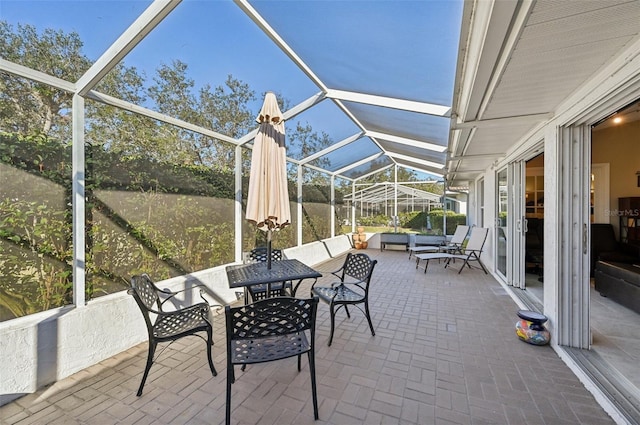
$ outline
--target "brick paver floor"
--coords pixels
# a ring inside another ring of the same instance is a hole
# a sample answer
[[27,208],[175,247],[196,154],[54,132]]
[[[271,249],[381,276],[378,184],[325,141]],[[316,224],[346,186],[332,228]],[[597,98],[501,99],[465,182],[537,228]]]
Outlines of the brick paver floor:
[[[549,346],[533,346],[518,340],[515,334],[517,306],[495,279],[479,270],[465,270],[460,275],[433,262],[425,275],[404,252],[371,250],[364,251],[379,261],[374,273],[371,292],[371,307],[376,336],[371,337],[364,315],[354,308],[350,319],[342,312],[337,319],[336,332],[332,346],[328,348],[329,322],[328,305],[320,303],[319,310],[316,354],[320,421],[313,420],[308,364],[303,357],[302,371],[298,372],[295,358],[248,367],[243,373],[238,367],[232,394],[232,424],[421,424],[547,424],[551,425],[612,424],[612,420]],[[215,317],[214,360],[219,376],[212,377],[207,365],[203,341],[192,336],[168,347],[154,365],[141,398],[135,395],[145,363],[147,343],[141,344],[44,389],[0,408],[0,421],[4,424],[224,424],[225,410],[226,358],[224,335],[224,318],[222,314]],[[324,272],[337,268],[343,259],[339,258],[315,267]],[[307,296],[310,284],[303,284],[297,296]]]

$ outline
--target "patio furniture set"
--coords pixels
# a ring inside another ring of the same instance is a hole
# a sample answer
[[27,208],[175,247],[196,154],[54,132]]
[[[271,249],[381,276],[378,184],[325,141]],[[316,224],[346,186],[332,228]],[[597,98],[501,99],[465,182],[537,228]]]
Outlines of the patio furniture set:
[[[310,368],[314,416],[318,420],[318,411],[315,366],[315,330],[317,306],[320,300],[329,305],[331,322],[328,346],[333,343],[336,313],[343,308],[350,319],[349,307],[353,306],[361,310],[367,320],[372,336],[375,332],[369,309],[369,288],[372,274],[377,262],[364,253],[348,253],[340,269],[328,273],[336,278],[335,282],[327,286],[317,284],[321,273],[295,259],[283,259],[282,250],[270,250],[271,262],[264,247],[250,251],[246,264],[226,266],[229,288],[242,288],[244,292],[244,304],[239,306],[225,306],[227,362],[226,424],[230,424],[231,406],[231,386],[235,381],[234,366],[240,365],[243,371],[247,365],[272,361],[297,356],[300,372],[302,355],[307,354]],[[141,395],[153,362],[158,343],[175,341],[186,336],[197,335],[206,341],[208,362],[212,375],[218,376],[212,360],[211,348],[213,344],[211,307],[204,297],[204,285],[198,285],[203,302],[180,308],[175,296],[191,288],[175,292],[158,288],[147,274],[132,276],[130,291],[141,310],[148,330],[149,346],[147,361],[137,395]],[[412,247],[410,253],[416,256],[416,269],[420,260],[446,259],[445,267],[457,259],[463,260],[461,270],[475,261],[486,274],[487,272],[479,259],[487,236],[487,228],[472,228],[468,244],[464,244],[469,226],[458,226],[453,238],[448,244],[438,246]],[[313,279],[309,299],[295,298],[299,287],[305,279]],[[168,312],[163,306],[171,300],[175,308]],[[201,334],[206,333],[206,339]]]
[[[235,307],[225,305],[227,362],[226,425],[231,423],[231,386],[235,381],[234,365],[240,365],[243,371],[247,365],[273,361],[298,356],[298,371],[301,371],[301,355],[307,354],[310,368],[314,417],[318,420],[318,410],[315,365],[315,330],[317,306],[320,300],[330,305],[331,329],[328,345],[333,341],[336,313],[343,307],[350,319],[349,306],[355,306],[365,314],[373,336],[375,332],[370,315],[368,298],[370,281],[377,261],[362,253],[348,253],[341,268],[330,273],[339,280],[328,286],[317,285],[317,280],[323,274],[294,259],[283,259],[280,251],[272,250],[271,268],[267,267],[266,257],[260,248],[251,253],[249,264],[227,266],[226,270],[230,288],[245,288],[245,304]],[[206,333],[207,354],[212,376],[218,376],[212,361],[211,348],[213,344],[211,308],[204,298],[202,287],[199,292],[204,302],[170,311],[163,310],[164,304],[182,291],[174,292],[158,288],[147,274],[132,277],[129,293],[134,297],[144,316],[149,338],[149,348],[147,361],[137,396],[141,396],[145,383],[154,360],[157,344],[161,342],[172,342],[186,336],[194,335],[203,338],[201,333]],[[306,279],[314,279],[310,299],[295,298],[300,283]]]

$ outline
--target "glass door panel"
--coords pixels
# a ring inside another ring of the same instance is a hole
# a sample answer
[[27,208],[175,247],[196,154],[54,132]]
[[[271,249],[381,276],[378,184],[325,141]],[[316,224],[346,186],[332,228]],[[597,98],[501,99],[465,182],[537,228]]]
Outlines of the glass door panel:
[[497,202],[498,202],[496,210],[497,214],[495,222],[496,224],[496,229],[495,233],[496,237],[496,269],[505,279],[507,275],[507,224],[508,202],[508,187],[507,170],[506,168],[498,172],[497,177]]

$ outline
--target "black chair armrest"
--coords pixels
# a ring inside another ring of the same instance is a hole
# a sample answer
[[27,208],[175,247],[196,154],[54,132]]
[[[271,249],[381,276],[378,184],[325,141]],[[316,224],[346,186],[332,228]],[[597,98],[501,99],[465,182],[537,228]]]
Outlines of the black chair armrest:
[[193,286],[176,291],[172,291],[168,289],[158,289],[162,294],[168,296],[161,301],[161,305],[170,300],[177,295],[189,291],[199,288],[201,298],[205,303],[209,304],[207,300],[203,297],[204,292],[204,288],[207,286],[203,284],[198,284]]
[[157,311],[152,309],[148,309],[148,311],[155,314],[159,316],[164,316],[179,315],[185,312],[193,310],[201,310],[201,312],[206,313],[210,312],[210,308],[209,303],[203,302],[201,303],[193,304],[193,305],[175,310],[163,311]]

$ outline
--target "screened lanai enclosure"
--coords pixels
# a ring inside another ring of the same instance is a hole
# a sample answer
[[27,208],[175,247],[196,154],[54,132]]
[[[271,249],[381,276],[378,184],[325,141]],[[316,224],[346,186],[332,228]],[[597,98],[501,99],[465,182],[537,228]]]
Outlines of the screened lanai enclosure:
[[[0,383],[0,406],[143,344],[147,334],[128,289],[132,274],[148,273],[164,287],[184,290],[203,284],[210,304],[230,305],[242,299],[229,285],[225,267],[242,263],[247,251],[266,244],[266,234],[245,219],[258,114],[266,93],[274,93],[284,117],[290,225],[273,234],[273,247],[308,265],[322,265],[355,248],[355,231],[367,225],[368,254],[407,259],[406,253],[375,252],[384,233],[412,231],[443,242],[459,223],[488,229],[482,260],[497,285],[489,296],[509,296],[515,308],[535,310],[548,316],[552,348],[612,417],[639,420],[637,351],[617,343],[639,344],[631,331],[638,318],[620,319],[624,307],[608,304],[604,315],[597,308],[612,299],[596,296],[590,273],[594,219],[620,229],[620,218],[614,210],[620,198],[639,197],[637,120],[599,132],[594,127],[612,117],[624,120],[624,111],[640,99],[640,4],[637,0],[529,1],[478,0],[340,1],[174,0],[0,1],[0,356],[3,365]],[[543,215],[542,253],[534,280],[527,279],[528,213]],[[446,334],[464,336],[469,327],[446,309]],[[432,274],[398,265],[413,278],[430,279]],[[419,236],[384,235],[402,240],[401,251]],[[469,290],[473,308],[486,309],[486,304]],[[386,282],[392,268],[376,267]],[[543,155],[544,163],[528,168],[529,161]],[[535,193],[534,206],[524,200]],[[507,359],[518,364],[520,353]],[[434,379],[427,387],[441,389]],[[460,275],[475,280],[473,272]]]
[[[462,2],[280,2],[159,0],[155,1],[42,2],[31,8],[28,2],[3,2],[1,18],[0,170],[0,321],[68,305],[82,305],[89,300],[126,289],[131,275],[145,271],[159,280],[204,270],[242,260],[242,252],[264,243],[265,234],[244,220],[252,144],[257,131],[256,115],[266,91],[275,92],[284,115],[292,224],[273,236],[274,248],[293,247],[354,231],[360,217],[373,215],[373,203],[361,194],[376,196],[375,212],[386,225],[403,211],[427,211],[442,207],[444,172],[462,8]],[[430,48],[413,50],[416,39]],[[417,184],[439,187],[434,194]]]

